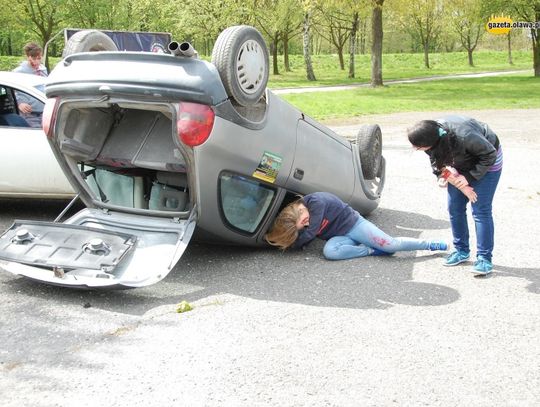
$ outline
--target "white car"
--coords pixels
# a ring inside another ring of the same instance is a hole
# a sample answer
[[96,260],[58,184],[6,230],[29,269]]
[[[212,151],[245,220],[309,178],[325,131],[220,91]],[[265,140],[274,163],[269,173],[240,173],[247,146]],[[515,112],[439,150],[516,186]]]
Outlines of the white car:
[[[74,196],[73,190],[60,167],[41,127],[41,118],[46,97],[44,93],[44,83],[46,78],[33,75],[10,72],[0,72],[0,197],[43,198],[69,198]],[[19,110],[20,103],[26,103],[32,106],[33,114],[23,115]]]

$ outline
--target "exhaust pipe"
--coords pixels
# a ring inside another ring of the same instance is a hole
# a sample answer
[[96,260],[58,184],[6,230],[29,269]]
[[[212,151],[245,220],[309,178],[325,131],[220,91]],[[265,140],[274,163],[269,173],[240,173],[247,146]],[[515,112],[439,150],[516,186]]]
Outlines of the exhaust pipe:
[[171,41],[168,46],[169,51],[175,56],[182,56],[187,57],[198,58],[198,53],[191,44],[187,42],[179,43],[175,41]]

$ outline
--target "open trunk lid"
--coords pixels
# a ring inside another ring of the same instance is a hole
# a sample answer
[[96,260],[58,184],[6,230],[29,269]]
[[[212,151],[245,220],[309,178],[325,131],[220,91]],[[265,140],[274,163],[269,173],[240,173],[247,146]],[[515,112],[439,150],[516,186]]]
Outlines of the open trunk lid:
[[111,212],[94,209],[83,209],[64,223],[28,221],[16,221],[0,238],[0,267],[12,273],[50,284],[80,288],[130,288],[151,285],[166,277],[181,257],[190,241],[195,225],[194,210],[188,219],[175,219],[142,217],[135,215]]

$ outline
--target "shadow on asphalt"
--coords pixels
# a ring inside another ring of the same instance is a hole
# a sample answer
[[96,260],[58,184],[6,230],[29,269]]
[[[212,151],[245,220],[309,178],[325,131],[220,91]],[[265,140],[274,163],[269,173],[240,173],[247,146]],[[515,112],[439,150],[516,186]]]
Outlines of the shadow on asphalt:
[[[185,300],[192,302],[217,294],[230,294],[259,300],[301,304],[313,306],[365,309],[385,309],[397,304],[417,306],[436,306],[448,304],[458,300],[460,295],[455,289],[435,284],[412,281],[412,273],[415,263],[444,257],[444,253],[420,252],[402,252],[390,257],[372,257],[339,261],[327,261],[321,256],[324,242],[317,240],[309,245],[306,250],[282,252],[274,249],[223,246],[191,243],[179,263],[164,281],[153,286],[125,291],[85,291],[49,286],[21,278],[16,278],[4,283],[12,290],[43,299],[53,297],[67,305],[86,306],[131,315],[142,315],[153,308]],[[418,237],[422,230],[440,230],[449,228],[448,221],[433,219],[425,215],[379,208],[368,218],[386,232],[394,236]],[[539,292],[538,269],[521,269],[495,266],[496,276],[515,276],[532,281],[528,289],[535,294]],[[439,272],[440,260],[434,263],[434,272]]]
[[[142,314],[155,307],[184,300],[195,301],[210,296],[224,293],[261,300],[302,304],[315,306],[372,309],[384,309],[396,304],[423,306],[443,305],[458,300],[459,294],[456,290],[438,285],[411,281],[414,263],[420,259],[426,260],[443,255],[424,252],[417,259],[414,252],[400,253],[391,257],[373,257],[343,261],[327,261],[322,256],[323,241],[314,241],[306,250],[282,252],[271,248],[267,249],[223,246],[192,243],[177,266],[162,283],[146,288],[123,291],[81,291],[43,285],[26,279],[14,279],[6,283],[12,290],[23,291],[28,295],[46,298],[53,296],[68,304],[97,307],[101,309],[130,314]],[[448,222],[413,213],[380,209],[368,218],[391,235],[417,237],[422,229],[447,229]]]

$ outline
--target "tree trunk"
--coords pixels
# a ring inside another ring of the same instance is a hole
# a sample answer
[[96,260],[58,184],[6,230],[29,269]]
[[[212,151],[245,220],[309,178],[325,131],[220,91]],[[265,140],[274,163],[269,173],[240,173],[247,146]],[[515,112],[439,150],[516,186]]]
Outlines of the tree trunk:
[[355,78],[355,63],[356,43],[357,35],[359,24],[359,12],[354,12],[353,17],[350,35],[349,58],[349,71],[348,78]]
[[344,63],[343,48],[341,47],[337,47],[338,56],[339,60],[340,68],[341,70],[345,70]]
[[304,16],[303,25],[303,54],[306,67],[306,78],[310,81],[317,81],[314,73],[311,59],[311,55],[309,47],[310,45],[310,12],[306,12]]
[[[533,57],[534,77],[540,77],[540,46],[539,42],[540,30],[536,29],[532,29],[530,30],[533,48]],[[535,19],[533,21],[537,22],[540,21],[540,7],[537,3],[535,6],[535,11],[534,15]]]
[[511,36],[511,31],[509,31],[507,35],[507,39],[508,57],[508,63],[511,65],[513,65],[512,53]]
[[473,67],[474,66],[473,59],[473,50],[471,49],[467,49],[468,58],[468,62],[469,66]]
[[538,39],[537,34],[533,34],[533,58],[534,76],[536,77],[540,77],[540,44],[538,43]]
[[283,37],[283,46],[284,64],[284,68],[286,72],[290,72],[291,71],[290,67],[289,58],[289,46],[288,48],[289,40],[289,34],[286,32],[284,32]]
[[366,31],[367,27],[367,18],[362,19],[362,27],[361,25],[359,44],[360,42],[360,53],[365,56],[366,50],[366,39],[367,35]]
[[423,45],[424,51],[424,63],[426,68],[430,69],[429,60],[429,41],[426,39]]
[[279,75],[278,60],[278,46],[280,33],[276,32],[273,37],[272,40],[272,48],[271,46],[272,51],[273,71],[274,76],[275,75]]
[[371,85],[375,87],[378,86],[383,86],[382,67],[382,54],[383,36],[382,13],[382,9],[384,0],[373,0],[372,19],[372,35],[371,58]]
[[275,75],[279,75],[278,62],[277,48],[277,44],[274,42],[272,45],[272,56],[273,70],[273,74]]

